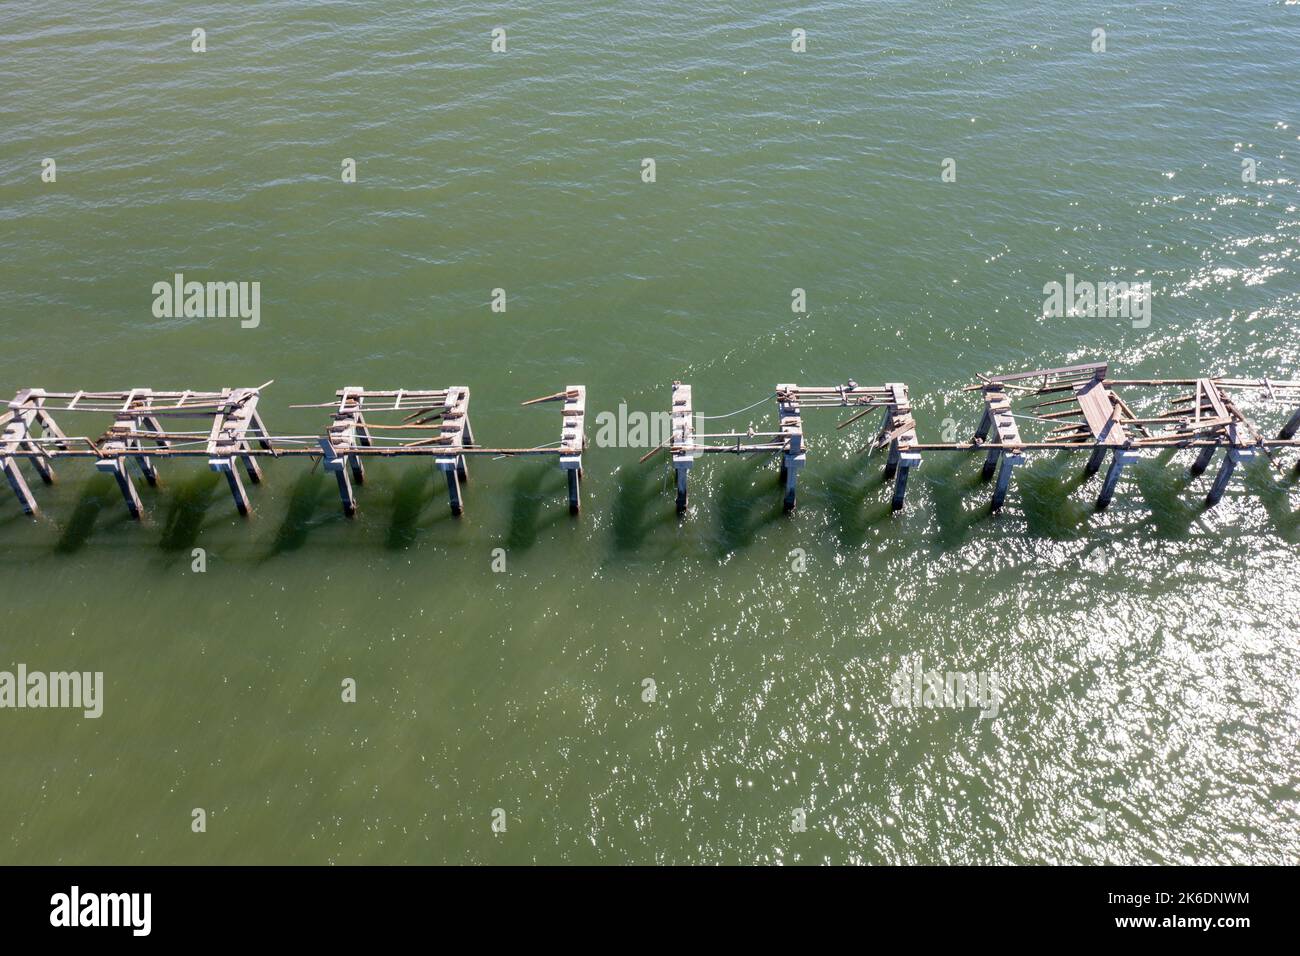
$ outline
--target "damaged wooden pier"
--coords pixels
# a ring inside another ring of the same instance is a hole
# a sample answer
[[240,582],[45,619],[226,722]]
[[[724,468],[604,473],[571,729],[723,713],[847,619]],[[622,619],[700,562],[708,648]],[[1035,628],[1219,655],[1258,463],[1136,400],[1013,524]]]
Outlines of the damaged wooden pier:
[[[1114,378],[1106,361],[980,377],[964,391],[980,393],[979,419],[969,440],[921,443],[906,384],[777,385],[770,397],[776,404],[772,430],[708,431],[707,421],[729,418],[768,400],[719,416],[697,412],[690,384],[672,382],[669,436],[641,460],[666,450],[675,482],[677,512],[688,512],[689,475],[699,458],[707,454],[770,455],[778,460],[784,511],[796,509],[799,476],[810,460],[804,415],[815,408],[840,408],[851,414],[836,426],[841,430],[881,411],[879,429],[860,452],[885,451],[884,481],[892,481],[891,510],[903,510],[910,475],[927,453],[982,453],[982,478],[993,483],[991,511],[1001,511],[1010,493],[1014,472],[1032,451],[1086,452],[1085,481],[1103,471],[1095,508],[1107,509],[1120,487],[1125,470],[1150,450],[1192,450],[1191,476],[1203,474],[1221,449],[1223,458],[1204,498],[1207,508],[1221,501],[1240,465],[1263,457],[1276,466],[1275,452],[1300,445],[1300,381],[1212,376],[1162,379]],[[245,482],[262,483],[261,458],[311,458],[336,477],[344,514],[355,516],[367,458],[426,458],[445,478],[452,515],[464,513],[469,458],[553,457],[566,475],[568,509],[581,511],[587,389],[579,384],[520,404],[527,406],[554,403],[560,406],[559,441],[524,447],[480,446],[470,421],[470,389],[466,386],[420,389],[340,388],[330,401],[292,407],[331,411],[321,434],[272,434],[261,415],[260,400],[270,381],[260,386],[201,390],[47,391],[38,387],[19,390],[0,416],[0,466],[24,513],[37,514],[37,500],[20,465],[23,461],[46,485],[55,481],[55,462],[68,458],[91,458],[98,470],[113,475],[132,518],[144,515],[133,472],[157,486],[161,461],[200,457],[225,478],[238,511],[248,516],[253,508]],[[1280,406],[1287,417],[1275,437],[1269,437],[1241,407]],[[108,418],[107,426],[93,438],[65,425],[69,417],[86,415]]]
[[[585,386],[578,385],[522,404],[561,403],[560,440],[543,446],[498,448],[478,446],[469,422],[469,388],[373,390],[353,386],[339,389],[335,401],[296,408],[334,408],[334,413],[323,435],[271,435],[261,417],[257,403],[270,382],[256,388],[229,388],[218,391],[156,391],[146,388],[106,392],[56,392],[35,388],[20,390],[0,417],[0,466],[25,513],[35,515],[38,504],[18,464],[25,459],[46,484],[54,482],[53,461],[62,458],[92,458],[98,470],[113,474],[132,517],[140,519],[144,510],[129,467],[132,460],[151,486],[159,483],[158,460],[174,458],[206,458],[211,469],[226,476],[238,512],[247,516],[253,509],[238,468],[255,484],[263,481],[258,457],[307,457],[320,461],[337,477],[344,513],[352,517],[358,511],[354,485],[365,482],[365,458],[426,457],[446,476],[452,514],[464,513],[463,486],[468,479],[467,457],[553,456],[567,475],[569,511],[579,513],[585,430]],[[54,413],[112,415],[112,424],[97,438],[70,436],[56,420]],[[386,413],[401,417],[396,421],[385,420]]]
[[[1126,467],[1140,459],[1143,450],[1194,449],[1197,454],[1189,470],[1194,477],[1205,471],[1220,448],[1224,458],[1204,500],[1208,508],[1220,502],[1238,466],[1261,456],[1272,460],[1272,449],[1295,446],[1300,424],[1300,382],[1208,376],[1172,379],[1110,378],[1108,363],[1100,362],[996,376],[983,376],[965,390],[981,392],[983,411],[971,440],[965,442],[917,445],[918,451],[984,451],[983,479],[995,479],[991,510],[1000,511],[1007,497],[1014,467],[1024,462],[1027,450],[1086,450],[1085,478],[1096,475],[1110,458],[1096,501],[1096,509],[1105,510],[1112,501]],[[1291,413],[1276,438],[1268,438],[1232,397],[1245,391],[1289,409]],[[1022,437],[1021,422],[1034,431],[1030,438]],[[1152,410],[1135,412],[1134,404]]]
[[798,475],[808,462],[804,436],[803,410],[830,407],[855,409],[856,413],[836,427],[845,428],[877,410],[884,409],[880,430],[869,448],[889,448],[883,478],[895,480],[891,508],[902,510],[910,471],[921,463],[915,448],[917,439],[907,386],[899,382],[878,386],[862,386],[851,380],[840,386],[801,386],[794,384],[778,384],[774,393],[778,430],[710,433],[697,429],[691,386],[676,380],[672,385],[671,434],[667,442],[644,457],[643,462],[665,447],[669,450],[676,483],[676,506],[679,514],[688,511],[688,474],[702,454],[779,454],[784,511],[789,512],[796,508]]
[[[885,410],[876,438],[861,451],[888,449],[883,477],[894,480],[892,510],[902,510],[910,471],[920,464],[922,452],[983,452],[982,478],[994,482],[990,511],[1001,511],[1010,490],[1014,470],[1031,451],[1088,451],[1083,475],[1089,479],[1107,465],[1095,503],[1099,511],[1111,504],[1126,468],[1139,460],[1144,450],[1195,449],[1196,457],[1189,469],[1193,477],[1206,471],[1217,451],[1223,449],[1223,460],[1205,498],[1207,508],[1220,502],[1238,466],[1261,456],[1271,459],[1274,450],[1300,444],[1300,381],[1205,376],[1179,379],[1118,379],[1109,377],[1108,362],[1087,364],[984,377],[964,390],[981,392],[980,418],[970,439],[958,442],[920,443],[906,385],[862,386],[851,380],[842,386],[776,386],[778,430],[708,433],[699,427],[690,385],[673,382],[670,439],[643,460],[665,447],[670,451],[679,514],[687,511],[688,474],[701,454],[779,454],[785,511],[795,509],[798,472],[808,463],[802,412],[809,408],[840,407],[857,410],[837,427],[843,428],[879,409]],[[1238,392],[1253,393],[1287,409],[1290,415],[1275,438],[1269,438],[1232,398]],[[1143,407],[1156,403],[1154,412],[1137,413],[1130,401]]]

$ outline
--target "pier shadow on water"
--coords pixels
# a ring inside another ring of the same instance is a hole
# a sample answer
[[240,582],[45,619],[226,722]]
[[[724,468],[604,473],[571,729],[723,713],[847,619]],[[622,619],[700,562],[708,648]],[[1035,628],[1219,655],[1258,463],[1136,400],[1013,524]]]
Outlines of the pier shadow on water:
[[1149,519],[1143,524],[1153,529],[1159,536],[1169,539],[1181,540],[1189,537],[1193,525],[1205,512],[1204,498],[1218,463],[1217,458],[1202,476],[1191,476],[1188,465],[1176,459],[1177,449],[1165,449],[1152,459],[1144,459],[1131,465],[1116,495],[1139,493],[1149,512]]
[[1242,484],[1246,491],[1257,496],[1281,538],[1292,545],[1300,540],[1300,510],[1292,507],[1290,499],[1291,493],[1300,482],[1300,474],[1290,462],[1282,462],[1283,468],[1280,472],[1266,460],[1243,469]]
[[333,477],[313,468],[295,481],[290,492],[288,507],[267,557],[273,557],[299,549],[305,544],[314,524],[313,519],[321,507],[326,491],[335,492],[337,486]]
[[1018,493],[1021,507],[1030,533],[1056,540],[1071,540],[1088,533],[1087,522],[1096,513],[1095,500],[1102,486],[1101,474],[1087,477],[1084,470],[1086,462],[1077,453],[1061,452],[1049,458],[1031,459],[1024,465],[1017,467],[1012,484],[1012,493]]
[[68,520],[62,525],[60,535],[54,546],[55,553],[70,554],[77,552],[87,543],[100,519],[101,512],[115,507],[121,511],[118,521],[107,519],[109,525],[135,520],[128,515],[114,477],[97,472],[84,484],[81,495]]
[[[943,456],[931,456],[913,476],[913,480],[921,478],[935,503],[935,513],[938,529],[932,541],[934,550],[941,552],[958,548],[964,543],[975,525],[991,516],[992,481],[985,481],[981,476],[984,455],[954,453]],[[967,501],[975,495],[982,496],[978,506],[970,507]]]
[[[828,477],[825,482],[827,506],[833,518],[839,539],[845,547],[856,548],[865,543],[871,530],[892,517],[893,479],[885,479],[883,475],[886,455],[879,451],[866,451],[856,454]],[[910,480],[914,482],[917,474],[914,470]]]
[[[535,545],[542,529],[570,521],[567,505],[556,507],[556,497],[562,497],[567,503],[567,480],[563,473],[551,466],[539,463],[523,463],[511,484],[512,498],[509,528],[506,536],[507,548],[524,552]],[[552,516],[544,520],[542,516],[544,512]]]
[[160,547],[166,552],[179,552],[191,549],[197,540],[207,512],[214,499],[213,490],[221,480],[221,476],[208,469],[173,485],[163,521]]
[[624,553],[638,550],[654,529],[672,522],[675,516],[675,491],[665,491],[665,467],[653,459],[645,464],[635,463],[623,466],[619,471],[612,515],[612,532],[615,550]]
[[770,457],[757,455],[739,463],[728,463],[723,469],[715,504],[719,525],[717,549],[720,557],[751,545],[763,528],[785,518],[783,507],[783,486],[776,468],[764,468],[772,463]]
[[[391,550],[403,550],[415,543],[420,529],[420,516],[436,495],[436,489],[445,489],[445,480],[435,469],[419,467],[406,470],[392,497],[391,514],[385,545]],[[439,481],[431,481],[435,476]]]

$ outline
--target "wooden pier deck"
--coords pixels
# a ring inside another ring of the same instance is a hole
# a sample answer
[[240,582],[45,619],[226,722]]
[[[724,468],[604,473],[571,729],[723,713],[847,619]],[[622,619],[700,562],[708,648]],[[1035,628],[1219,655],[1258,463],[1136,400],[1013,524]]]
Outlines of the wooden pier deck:
[[[373,390],[352,386],[337,390],[336,401],[291,407],[334,409],[323,435],[271,435],[257,408],[267,383],[256,388],[228,388],[217,391],[156,391],[146,388],[107,392],[53,392],[32,388],[20,390],[0,417],[0,466],[26,514],[36,515],[39,506],[18,465],[25,459],[47,484],[54,481],[52,462],[59,458],[93,458],[97,469],[114,475],[132,518],[142,518],[143,507],[128,466],[133,461],[151,486],[159,482],[158,459],[206,458],[211,469],[226,476],[238,512],[248,516],[253,510],[239,473],[239,465],[254,485],[263,480],[259,457],[315,459],[337,476],[344,514],[357,514],[355,486],[365,482],[364,458],[427,457],[446,475],[452,514],[463,514],[462,486],[468,479],[467,457],[478,454],[494,457],[553,456],[568,475],[568,504],[574,514],[580,509],[580,480],[585,443],[585,386],[577,385],[522,405],[562,402],[561,438],[557,443],[527,447],[480,447],[475,441],[468,416],[469,388]],[[68,435],[56,421],[53,413],[112,415],[111,425],[97,438]],[[383,413],[405,415],[395,423],[382,421]]]
[[894,383],[881,386],[862,386],[851,380],[840,386],[800,386],[796,384],[778,384],[774,393],[777,409],[777,430],[709,433],[697,428],[691,385],[673,381],[671,397],[671,435],[669,441],[642,458],[643,463],[666,446],[675,475],[677,512],[687,512],[688,474],[697,459],[703,454],[779,454],[784,511],[790,512],[796,509],[798,473],[807,465],[803,410],[830,407],[855,409],[856,413],[836,427],[843,428],[879,409],[885,409],[881,427],[871,446],[877,449],[889,448],[883,476],[896,482],[892,499],[893,510],[902,510],[909,472],[920,463],[915,426],[906,384]]
[[[982,375],[964,390],[980,392],[980,417],[968,441],[921,442],[906,384],[808,386],[786,383],[774,387],[776,421],[772,430],[708,431],[705,422],[737,414],[705,416],[697,411],[691,384],[672,382],[669,437],[641,460],[666,450],[675,479],[677,512],[687,514],[689,474],[701,456],[770,454],[778,459],[784,511],[796,510],[799,474],[809,465],[806,415],[819,408],[842,408],[852,413],[836,429],[852,426],[878,410],[882,415],[877,433],[860,451],[886,451],[883,478],[893,482],[891,509],[903,511],[910,474],[930,452],[983,453],[983,478],[994,482],[991,511],[1001,511],[1011,490],[1014,471],[1032,452],[1086,451],[1085,480],[1106,469],[1095,501],[1098,511],[1109,507],[1128,468],[1148,450],[1193,450],[1192,476],[1205,472],[1221,449],[1223,459],[1205,495],[1207,508],[1220,502],[1239,466],[1262,456],[1277,466],[1276,453],[1300,445],[1300,381],[1212,376],[1164,379],[1116,378],[1105,361],[1000,375]],[[255,485],[264,480],[260,458],[313,459],[336,477],[344,514],[355,516],[367,458],[426,458],[444,475],[452,514],[463,514],[470,457],[552,456],[566,475],[568,507],[575,515],[581,510],[587,389],[577,384],[521,405],[560,404],[560,441],[524,447],[480,446],[471,424],[469,387],[374,390],[355,385],[340,388],[331,401],[291,407],[328,409],[331,417],[320,434],[273,434],[262,419],[260,401],[271,381],[260,386],[199,390],[48,391],[40,388],[21,388],[0,414],[0,467],[25,514],[38,514],[37,499],[19,464],[25,462],[43,483],[53,483],[58,459],[90,458],[98,469],[114,476],[132,517],[144,516],[132,466],[153,486],[160,482],[159,464],[173,458],[206,458],[210,469],[225,476],[238,512],[247,516],[253,509],[243,478]],[[1252,402],[1285,408],[1286,420],[1273,438],[1242,410]],[[60,420],[87,415],[109,420],[96,438],[65,428]]]

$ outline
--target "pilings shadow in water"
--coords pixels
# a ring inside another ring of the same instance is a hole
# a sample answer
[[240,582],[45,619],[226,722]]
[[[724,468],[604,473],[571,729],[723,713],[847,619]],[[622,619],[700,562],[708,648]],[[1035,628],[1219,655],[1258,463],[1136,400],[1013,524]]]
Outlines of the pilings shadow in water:
[[981,474],[983,456],[974,453],[967,455],[928,456],[925,465],[917,470],[935,503],[935,513],[938,529],[932,541],[935,552],[943,552],[960,546],[977,523],[991,516],[991,504],[987,499],[975,510],[969,509],[966,503],[974,491],[989,496],[988,486]]
[[107,508],[120,508],[121,499],[115,482],[112,478],[98,473],[84,484],[82,493],[67,522],[62,526],[60,536],[54,547],[55,553],[66,554],[75,553],[85,545],[92,534],[102,512]]
[[719,522],[718,551],[722,556],[752,544],[760,530],[765,526],[784,519],[783,500],[784,485],[775,466],[770,468],[771,482],[759,473],[773,463],[769,455],[758,455],[741,464],[723,468],[715,503]]
[[[1017,480],[1021,507],[1029,532],[1055,540],[1071,540],[1086,533],[1088,521],[1096,512],[1095,504],[1090,495],[1086,501],[1075,497],[1075,493],[1091,476],[1086,475],[1077,457],[1067,452],[1056,453],[1050,458],[1033,461],[1019,468]],[[1099,486],[1095,485],[1089,491],[1094,491]]]
[[1187,494],[1188,488],[1197,480],[1188,469],[1170,467],[1177,453],[1175,449],[1166,449],[1152,459],[1144,459],[1131,467],[1132,478],[1149,511],[1149,519],[1143,524],[1154,529],[1161,537],[1180,540],[1188,538],[1192,527],[1205,513],[1204,497],[1192,497]]
[[[567,488],[567,478],[552,466],[543,464],[523,464],[512,483],[512,499],[510,523],[506,539],[508,549],[524,551],[535,545],[543,527],[555,525],[570,518],[567,511],[557,512],[554,508],[555,488],[562,487]],[[550,519],[543,521],[540,516],[547,510],[554,512]]]
[[1283,462],[1284,469],[1281,473],[1265,460],[1244,468],[1243,477],[1246,488],[1258,497],[1280,536],[1289,543],[1300,541],[1300,510],[1293,509],[1290,503],[1290,494],[1300,479],[1300,473],[1288,462]]
[[213,500],[213,489],[219,484],[220,476],[208,469],[172,486],[172,491],[163,523],[160,545],[163,551],[176,552],[192,549],[202,528],[206,513]]
[[[323,504],[327,487],[326,481],[327,475],[318,470],[312,470],[300,477],[293,485],[290,493],[289,504],[270,551],[271,557],[299,549],[305,543],[313,526],[313,520]],[[331,479],[327,488],[333,491],[334,483]],[[334,504],[338,497],[334,497],[329,503]]]
[[641,464],[634,462],[622,467],[619,472],[612,516],[612,532],[615,550],[624,553],[638,550],[656,526],[664,526],[675,520],[671,507],[665,506],[665,469],[652,463]]
[[441,474],[430,468],[417,466],[406,470],[392,497],[392,511],[385,546],[392,550],[402,550],[412,545],[416,541],[420,527],[420,516],[437,494],[437,486],[441,483],[432,481],[435,476],[442,478]]
[[871,530],[894,517],[892,506],[893,480],[884,476],[885,455],[875,451],[863,451],[854,454],[846,463],[830,474],[825,483],[827,506],[834,518],[839,539],[846,547],[855,548],[865,543]]

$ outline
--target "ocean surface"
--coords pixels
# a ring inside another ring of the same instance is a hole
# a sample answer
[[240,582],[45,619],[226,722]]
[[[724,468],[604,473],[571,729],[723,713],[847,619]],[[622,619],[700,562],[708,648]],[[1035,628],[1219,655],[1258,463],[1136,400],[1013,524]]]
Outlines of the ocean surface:
[[[674,378],[693,384],[696,408],[726,428],[772,428],[774,385],[907,382],[923,442],[965,437],[980,415],[976,376],[1106,359],[1122,377],[1300,376],[1300,5],[1293,2],[927,2],[697,3],[161,2],[6,0],[0,13],[0,391],[260,386],[267,425],[280,435],[319,433],[335,389],[470,386],[475,437],[490,447],[540,446],[559,438],[559,408],[518,402],[584,383],[589,412],[582,516],[566,513],[563,474],[550,459],[474,460],[460,520],[428,460],[372,462],[354,521],[342,516],[332,475],[301,460],[269,461],[246,520],[202,459],[162,461],[160,488],[140,484],[147,520],[132,522],[112,480],[84,460],[60,462],[32,520],[0,486],[0,670],[103,672],[103,716],[71,710],[0,709],[0,863],[1295,863],[1300,852],[1300,486],[1291,452],[1252,467],[1210,511],[1187,452],[1147,454],[1100,515],[1079,456],[1031,455],[996,516],[975,455],[931,453],[913,475],[904,514],[892,515],[870,424],[838,431],[839,411],[810,411],[798,511],[785,516],[772,460],[712,455],[693,471],[690,515],[678,521],[664,457],[638,464],[647,447],[596,447],[596,414],[666,412]],[[1151,281],[1151,322],[1044,315],[1044,285],[1066,279]],[[260,282],[260,320],[155,316],[153,284],[186,279]],[[998,711],[895,704],[895,675],[908,665],[995,679]],[[108,416],[62,416],[72,435],[100,435]],[[1274,432],[1289,409],[1251,399],[1248,411]]]

